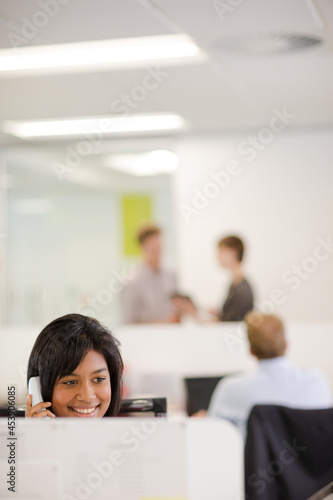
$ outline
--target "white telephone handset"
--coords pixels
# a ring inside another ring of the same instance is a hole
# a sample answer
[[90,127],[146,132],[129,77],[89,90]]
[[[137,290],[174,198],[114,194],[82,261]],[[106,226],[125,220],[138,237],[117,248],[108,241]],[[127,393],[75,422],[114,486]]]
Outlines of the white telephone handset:
[[[32,396],[32,406],[33,406],[43,401],[41,393],[41,390],[40,377],[38,376],[34,377],[31,377],[29,381],[28,391]],[[45,419],[49,419],[52,417],[46,416]]]

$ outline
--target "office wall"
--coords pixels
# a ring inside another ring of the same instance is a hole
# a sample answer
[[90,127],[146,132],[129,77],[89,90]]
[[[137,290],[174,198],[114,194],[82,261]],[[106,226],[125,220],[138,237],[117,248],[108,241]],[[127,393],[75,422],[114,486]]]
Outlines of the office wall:
[[[257,142],[258,148],[248,145],[249,136],[259,137],[256,132],[236,136],[228,135],[209,138],[185,138],[179,141],[177,151],[180,158],[180,166],[174,179],[179,272],[182,288],[192,294],[199,304],[210,306],[219,306],[226,292],[229,276],[219,267],[216,256],[216,243],[220,237],[229,233],[235,233],[243,236],[247,244],[246,263],[247,273],[255,289],[258,305],[263,310],[275,311],[290,320],[333,320],[333,247],[325,248],[325,242],[333,240],[333,171],[332,167],[333,131],[327,130],[297,132],[286,130],[273,136],[262,134],[261,138],[272,140],[268,143]],[[216,181],[216,171],[219,176],[220,186]]]

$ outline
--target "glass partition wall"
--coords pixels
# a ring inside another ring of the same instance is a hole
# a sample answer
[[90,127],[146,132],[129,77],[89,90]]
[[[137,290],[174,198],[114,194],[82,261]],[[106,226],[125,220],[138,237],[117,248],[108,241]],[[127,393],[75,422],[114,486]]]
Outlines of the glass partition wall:
[[77,166],[70,165],[70,154],[63,163],[64,151],[71,151],[70,146],[20,145],[7,148],[1,158],[0,245],[1,297],[1,323],[19,325],[37,324],[42,325],[61,315],[74,312],[95,316],[111,327],[121,322],[120,300],[122,289],[133,276],[140,259],[139,251],[135,238],[135,232],[142,222],[154,221],[162,227],[164,238],[164,260],[169,267],[175,268],[175,247],[173,223],[172,174],[166,173],[138,175],[112,166],[120,164],[130,165],[134,157],[145,154],[136,144],[128,155],[129,146],[123,143],[115,153],[92,156]]
[[6,160],[4,152],[0,156],[0,322],[5,322],[7,317],[7,312],[8,312],[6,300],[7,300],[6,287],[6,269],[5,265],[7,245],[6,246],[7,230],[7,191],[8,177],[6,169]]

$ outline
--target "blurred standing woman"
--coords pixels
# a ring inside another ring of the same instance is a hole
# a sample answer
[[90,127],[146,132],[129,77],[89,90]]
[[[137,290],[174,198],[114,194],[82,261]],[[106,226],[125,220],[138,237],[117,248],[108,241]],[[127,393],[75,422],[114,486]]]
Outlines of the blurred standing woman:
[[247,313],[253,309],[254,301],[252,289],[248,281],[244,276],[242,263],[245,249],[243,241],[238,236],[228,236],[220,240],[218,244],[218,257],[221,265],[230,271],[232,278],[232,282],[229,289],[227,297],[221,309],[216,315],[218,321],[242,321]]

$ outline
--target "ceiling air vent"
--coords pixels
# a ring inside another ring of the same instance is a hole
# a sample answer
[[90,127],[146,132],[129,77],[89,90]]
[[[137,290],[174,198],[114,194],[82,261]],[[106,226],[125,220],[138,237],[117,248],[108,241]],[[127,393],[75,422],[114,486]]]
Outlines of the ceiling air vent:
[[285,32],[269,32],[222,39],[213,45],[212,49],[220,53],[233,52],[241,55],[268,56],[289,54],[320,46],[323,42],[321,38],[315,36]]

